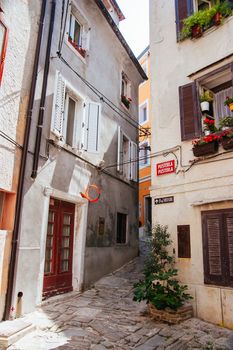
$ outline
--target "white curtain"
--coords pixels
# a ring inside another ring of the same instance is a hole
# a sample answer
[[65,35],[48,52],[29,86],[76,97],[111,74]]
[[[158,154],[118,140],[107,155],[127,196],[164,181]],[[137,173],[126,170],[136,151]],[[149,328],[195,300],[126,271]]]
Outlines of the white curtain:
[[230,88],[223,90],[219,92],[214,95],[214,105],[213,103],[214,109],[214,114],[216,122],[216,125],[218,125],[221,118],[222,118],[225,116],[232,115],[233,117],[233,113],[230,110],[228,106],[224,106],[224,101],[225,101],[227,96],[231,98],[232,96],[233,98],[233,87],[230,87]]

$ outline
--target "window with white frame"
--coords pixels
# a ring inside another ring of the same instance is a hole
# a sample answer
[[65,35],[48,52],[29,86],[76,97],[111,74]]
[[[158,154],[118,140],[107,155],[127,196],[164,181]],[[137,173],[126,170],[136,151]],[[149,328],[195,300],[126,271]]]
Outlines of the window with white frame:
[[145,102],[139,106],[139,123],[142,124],[149,120],[148,115],[148,101]]
[[66,144],[75,149],[84,150],[90,152],[98,152],[99,144],[100,114],[101,116],[101,105],[95,102],[85,101],[63,77],[60,72],[57,72],[56,83],[54,95],[53,111],[52,126],[52,130],[55,135]]
[[75,7],[71,4],[68,17],[67,28],[68,41],[71,47],[73,47],[77,53],[78,52],[85,59],[87,48],[88,50],[89,27],[87,21],[82,14],[78,11],[76,7]]
[[138,151],[137,144],[129,139],[123,132],[121,128],[119,126],[118,128],[118,152],[117,167],[117,171],[122,174],[124,178],[129,180],[136,181],[137,181],[138,161]]
[[149,165],[150,163],[150,148],[149,141],[144,141],[139,144],[139,167],[142,168]]

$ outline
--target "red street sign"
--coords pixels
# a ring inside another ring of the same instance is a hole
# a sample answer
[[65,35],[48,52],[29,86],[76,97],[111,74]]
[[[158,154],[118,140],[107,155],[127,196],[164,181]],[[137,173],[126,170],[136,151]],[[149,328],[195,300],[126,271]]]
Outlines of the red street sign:
[[157,176],[166,175],[164,174],[174,173],[175,171],[175,160],[170,160],[172,161],[161,162],[163,163],[158,163],[156,166],[157,172]]

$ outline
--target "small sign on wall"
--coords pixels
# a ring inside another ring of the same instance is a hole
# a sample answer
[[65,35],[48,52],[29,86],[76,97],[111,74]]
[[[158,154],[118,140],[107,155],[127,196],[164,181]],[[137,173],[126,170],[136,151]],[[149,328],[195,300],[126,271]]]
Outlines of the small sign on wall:
[[174,173],[175,171],[175,160],[171,160],[169,161],[164,162],[156,164],[157,176],[166,175],[164,174]]
[[174,201],[174,196],[168,196],[170,197],[155,198],[154,200],[154,204],[156,205],[160,204],[173,203]]

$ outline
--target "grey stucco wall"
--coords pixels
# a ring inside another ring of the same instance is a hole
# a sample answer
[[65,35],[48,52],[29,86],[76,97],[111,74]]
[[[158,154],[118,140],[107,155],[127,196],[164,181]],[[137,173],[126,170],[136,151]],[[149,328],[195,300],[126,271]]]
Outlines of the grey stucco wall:
[[[138,240],[137,183],[120,181],[116,178],[120,177],[115,167],[108,169],[110,175],[102,173],[94,167],[87,164],[76,157],[78,155],[90,161],[95,165],[104,160],[106,166],[117,162],[117,128],[119,124],[132,141],[137,142],[137,129],[133,127],[104,103],[67,67],[63,64],[56,54],[58,47],[60,28],[60,21],[62,1],[56,0],[56,17],[52,43],[52,49],[41,148],[41,154],[46,158],[40,158],[38,175],[35,181],[31,181],[32,158],[28,159],[20,237],[20,244],[18,255],[17,273],[14,291],[14,302],[19,291],[23,291],[23,312],[32,311],[42,298],[44,261],[48,208],[50,196],[75,203],[77,211],[75,222],[73,261],[73,287],[79,289],[90,284],[103,275],[119,267],[138,253]],[[124,112],[126,112],[120,101],[121,71],[125,71],[132,84],[132,102],[130,112],[131,119],[137,120],[138,85],[142,80],[137,70],[123,47],[93,0],[73,1],[88,21],[90,42],[87,56],[85,61],[79,57],[65,40],[63,46],[62,55],[73,68],[102,92]],[[47,148],[47,140],[52,137],[50,129],[51,123],[56,70],[61,71],[62,75],[84,96],[95,102],[100,102],[102,109],[100,131],[100,149],[98,153],[79,152],[66,147],[70,154],[51,145]],[[50,4],[46,12],[44,42],[40,62],[40,66],[30,142],[30,148],[34,149],[35,136],[42,77],[50,10]],[[126,245],[121,247],[116,247],[116,212],[123,210],[128,213],[128,241]],[[98,203],[88,204],[86,200],[82,199],[80,193],[84,191],[87,185],[94,183],[101,188],[101,196]],[[105,232],[104,237],[98,237],[96,232],[99,217],[105,217]],[[86,234],[87,236],[87,249],[85,250]],[[100,266],[96,266],[97,256]]]

